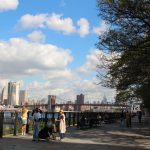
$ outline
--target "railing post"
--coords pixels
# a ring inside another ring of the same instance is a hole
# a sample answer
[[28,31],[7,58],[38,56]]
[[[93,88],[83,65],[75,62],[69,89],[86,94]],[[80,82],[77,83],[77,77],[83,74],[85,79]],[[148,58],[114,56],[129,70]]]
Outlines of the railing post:
[[4,119],[4,112],[0,112],[0,138],[4,137],[3,136],[3,125],[4,121],[3,123]]
[[48,112],[45,112],[45,120],[44,121],[46,127],[48,120],[47,116]]
[[70,128],[71,122],[71,112],[69,112],[68,121],[68,125]]
[[77,125],[80,120],[80,115],[78,111],[77,114]]
[[26,129],[26,133],[29,133],[29,111],[27,114],[27,122]]
[[18,116],[18,112],[15,112],[15,114],[14,118],[15,116],[14,121],[14,134],[12,135],[16,136],[17,134],[17,122]]
[[75,125],[75,121],[76,113],[74,111],[73,116],[73,127]]

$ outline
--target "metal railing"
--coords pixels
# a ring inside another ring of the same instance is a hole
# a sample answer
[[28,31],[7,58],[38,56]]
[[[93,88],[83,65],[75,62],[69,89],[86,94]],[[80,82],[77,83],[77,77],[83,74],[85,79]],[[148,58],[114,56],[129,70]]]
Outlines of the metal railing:
[[[15,136],[19,134],[17,133],[21,133],[21,128],[22,124],[21,119],[21,113],[16,111],[12,112],[7,112],[3,111],[5,112],[0,112],[0,138],[1,138],[5,135],[9,134],[13,134]],[[102,112],[74,112],[70,111],[72,112],[65,112],[66,122],[67,127],[74,126],[76,126],[80,120],[81,116],[84,115],[84,118],[85,116],[87,122],[91,122],[97,120],[98,116],[101,116],[102,120],[106,120],[106,119],[110,121],[110,123],[120,118],[120,113]],[[50,122],[55,119],[56,121],[59,117],[59,112],[44,112],[40,115],[42,116],[40,123],[40,127],[42,128],[48,123],[46,122]],[[28,119],[26,127],[26,133],[32,133],[33,131],[33,126],[32,112],[28,112]]]

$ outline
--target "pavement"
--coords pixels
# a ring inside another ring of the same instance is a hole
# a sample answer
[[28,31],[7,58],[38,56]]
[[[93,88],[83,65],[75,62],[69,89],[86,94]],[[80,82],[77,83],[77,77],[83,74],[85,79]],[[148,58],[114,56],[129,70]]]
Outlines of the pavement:
[[136,117],[132,119],[132,126],[131,128],[123,127],[120,126],[120,122],[118,122],[111,124],[102,124],[102,126],[91,128],[92,129],[80,130],[76,129],[76,127],[69,127],[67,130],[66,136],[64,140],[65,141],[60,141],[58,135],[56,141],[51,141],[47,142],[43,140],[42,140],[38,142],[33,142],[32,139],[32,135],[28,135],[24,136],[20,135],[16,136],[11,136],[13,135],[6,136],[1,139],[0,140],[0,150],[43,150],[54,150],[58,149],[65,150],[100,150],[98,149],[105,150],[146,150],[150,149],[150,117],[144,117],[141,124],[139,124],[137,119]]

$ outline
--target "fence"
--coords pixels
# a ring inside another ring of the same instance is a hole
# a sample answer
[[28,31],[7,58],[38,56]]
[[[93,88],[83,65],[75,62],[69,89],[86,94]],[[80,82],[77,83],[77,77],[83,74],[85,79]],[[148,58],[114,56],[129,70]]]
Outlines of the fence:
[[[21,113],[15,111],[13,112],[0,112],[0,138],[4,137],[3,136],[3,135],[12,134],[15,136],[19,133],[21,133],[21,128],[22,124],[21,119]],[[101,116],[105,122],[106,119],[109,120],[109,124],[110,123],[120,118],[120,113],[112,113],[104,112],[106,113],[100,112],[65,112],[66,120],[66,124],[68,127],[72,126],[76,126],[79,121],[80,121],[81,116],[85,115],[83,116],[85,117],[87,122],[93,122],[93,123],[97,120],[98,116]],[[49,120],[50,122],[55,119],[57,120],[59,117],[59,113],[57,112],[45,112],[41,114],[42,118],[41,119],[40,126],[41,128],[45,126]],[[28,119],[26,128],[26,132],[28,133],[32,133],[33,130],[32,126],[33,122],[32,117],[32,112],[28,112]]]

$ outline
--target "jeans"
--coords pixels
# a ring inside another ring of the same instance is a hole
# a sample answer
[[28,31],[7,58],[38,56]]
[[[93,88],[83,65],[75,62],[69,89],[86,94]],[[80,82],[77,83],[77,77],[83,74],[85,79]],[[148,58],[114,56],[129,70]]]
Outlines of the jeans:
[[64,139],[65,135],[65,133],[60,133],[60,139]]
[[35,122],[33,128],[34,128],[33,139],[34,140],[38,140],[39,130],[39,122]]

